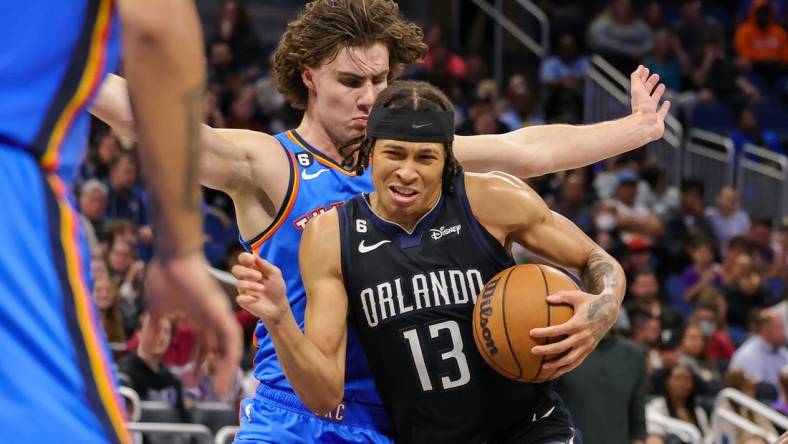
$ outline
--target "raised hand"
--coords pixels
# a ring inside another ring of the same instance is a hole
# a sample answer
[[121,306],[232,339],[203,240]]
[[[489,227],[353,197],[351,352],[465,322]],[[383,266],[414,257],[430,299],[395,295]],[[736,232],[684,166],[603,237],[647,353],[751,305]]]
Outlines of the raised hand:
[[239,264],[232,267],[232,273],[238,280],[236,285],[239,292],[236,300],[239,305],[251,313],[259,317],[266,323],[278,323],[290,309],[290,305],[286,296],[285,285],[280,269],[259,257],[248,253],[240,253],[239,258]]
[[631,106],[633,114],[641,116],[645,123],[648,130],[648,138],[652,141],[660,139],[664,133],[665,128],[664,123],[665,118],[670,108],[670,101],[664,101],[660,107],[659,103],[666,89],[665,85],[659,82],[659,74],[650,74],[649,70],[641,64],[631,75]]

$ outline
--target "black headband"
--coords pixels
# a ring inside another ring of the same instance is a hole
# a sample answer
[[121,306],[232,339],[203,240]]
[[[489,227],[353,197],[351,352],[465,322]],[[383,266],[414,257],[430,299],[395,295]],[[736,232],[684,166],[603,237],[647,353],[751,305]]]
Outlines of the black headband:
[[368,118],[367,137],[415,142],[452,142],[454,137],[454,111],[405,110],[393,109],[376,106],[372,110]]

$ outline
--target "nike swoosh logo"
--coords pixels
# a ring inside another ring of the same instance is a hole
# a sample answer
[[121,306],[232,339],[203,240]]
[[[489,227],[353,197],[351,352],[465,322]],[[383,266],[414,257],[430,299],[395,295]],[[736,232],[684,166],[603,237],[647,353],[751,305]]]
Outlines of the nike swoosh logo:
[[384,240],[374,244],[368,246],[364,244],[364,240],[362,240],[358,247],[358,251],[361,253],[366,253],[374,250],[381,246],[382,245],[391,242],[390,240]]
[[413,129],[418,129],[432,125],[432,123],[431,122],[422,124],[416,124],[415,122],[411,124]]
[[323,173],[329,171],[328,169],[323,168],[314,173],[310,174],[306,170],[302,170],[302,174],[301,175],[304,180],[311,180],[316,178],[322,174]]

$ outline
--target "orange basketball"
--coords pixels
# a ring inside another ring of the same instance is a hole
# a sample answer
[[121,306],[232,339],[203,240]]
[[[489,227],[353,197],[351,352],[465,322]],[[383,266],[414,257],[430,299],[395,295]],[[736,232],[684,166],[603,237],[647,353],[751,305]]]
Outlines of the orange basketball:
[[577,284],[563,272],[546,265],[526,264],[514,266],[500,272],[486,284],[478,298],[473,313],[473,333],[478,350],[488,364],[499,373],[511,379],[523,382],[533,383],[546,381],[555,371],[541,368],[544,362],[557,358],[557,355],[533,355],[530,350],[533,346],[560,341],[563,337],[533,338],[529,335],[530,329],[557,325],[569,320],[573,314],[572,306],[564,304],[549,304],[545,297],[562,290],[579,290]]

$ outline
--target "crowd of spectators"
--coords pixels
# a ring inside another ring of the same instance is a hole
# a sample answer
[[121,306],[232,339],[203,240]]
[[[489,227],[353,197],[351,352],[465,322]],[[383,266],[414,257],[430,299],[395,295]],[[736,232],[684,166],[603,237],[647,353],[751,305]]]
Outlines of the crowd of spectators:
[[[668,185],[664,166],[641,149],[597,165],[527,180],[554,209],[571,220],[621,262],[628,275],[628,292],[616,327],[577,371],[565,377],[560,387],[571,408],[574,398],[586,401],[599,391],[622,400],[634,400],[610,430],[629,420],[628,434],[645,442],[658,442],[662,430],[647,438],[642,407],[695,424],[702,431],[707,431],[710,402],[721,387],[733,387],[758,398],[787,414],[788,352],[785,345],[788,328],[788,219],[775,222],[739,209],[737,192],[728,186],[720,191],[713,206],[704,206],[704,183],[688,178],[678,186]],[[626,73],[640,63],[659,74],[676,106],[674,113],[690,126],[707,103],[737,111],[738,123],[727,130],[737,143],[754,142],[785,153],[785,134],[762,128],[756,108],[766,106],[785,109],[788,42],[784,26],[788,7],[780,0],[730,2],[613,0],[608,2],[543,2],[552,24],[553,53],[545,58],[535,75],[513,72],[502,85],[495,85],[483,55],[448,47],[439,26],[425,26],[425,40],[431,48],[423,64],[407,67],[404,77],[428,80],[446,91],[455,104],[458,134],[495,134],[544,123],[582,123],[584,75],[590,64],[588,54],[599,53]],[[90,247],[93,294],[102,324],[111,342],[123,383],[134,388],[143,399],[168,401],[186,418],[188,404],[201,401],[220,401],[232,406],[256,389],[251,370],[255,318],[238,308],[237,316],[246,333],[247,353],[234,392],[219,399],[204,379],[195,379],[191,361],[194,327],[173,318],[151,326],[145,314],[143,279],[146,261],[152,257],[150,220],[134,147],[96,120],[75,192]],[[210,125],[275,133],[297,125],[300,115],[278,94],[268,71],[267,57],[240,0],[226,0],[215,29],[207,29],[208,87],[204,102],[205,121]],[[204,189],[205,251],[213,267],[228,270],[241,249],[231,200],[220,192]],[[590,424],[605,423],[616,416],[579,418]],[[515,250],[518,261],[535,260],[528,252]],[[595,409],[576,407],[593,415]],[[210,358],[203,373],[210,373]]]

